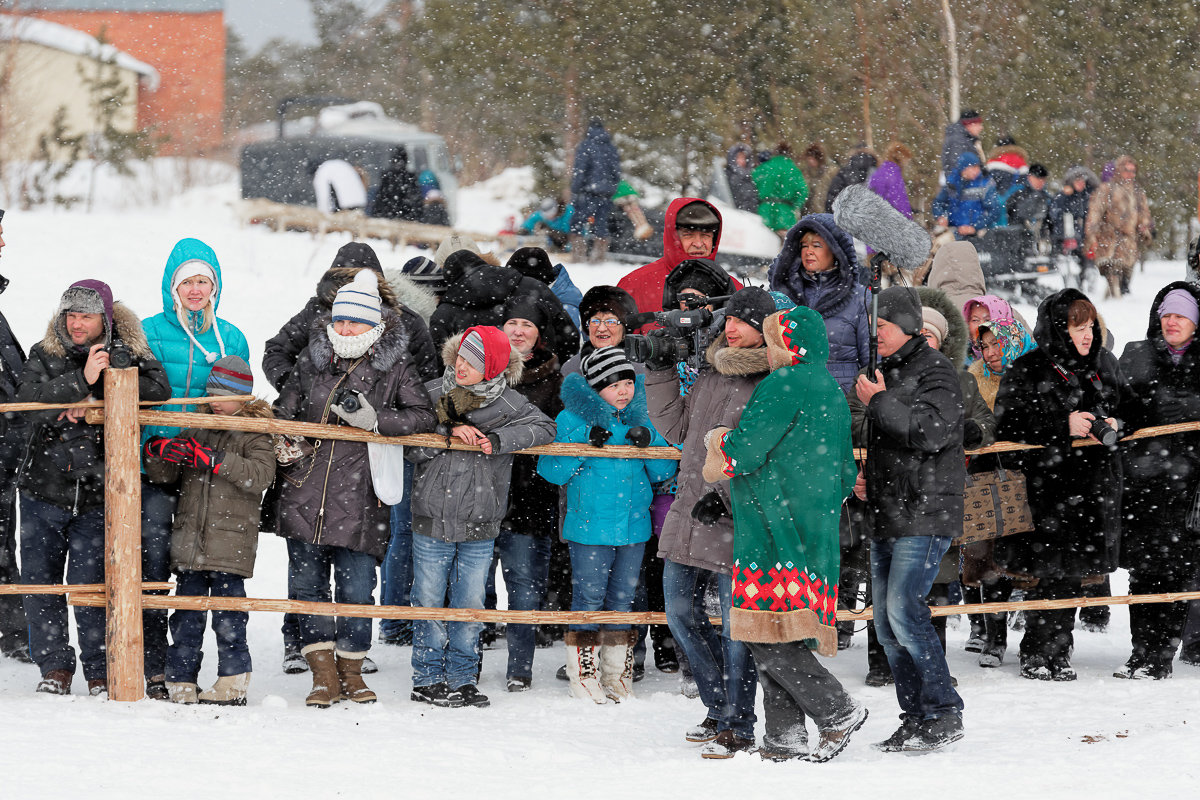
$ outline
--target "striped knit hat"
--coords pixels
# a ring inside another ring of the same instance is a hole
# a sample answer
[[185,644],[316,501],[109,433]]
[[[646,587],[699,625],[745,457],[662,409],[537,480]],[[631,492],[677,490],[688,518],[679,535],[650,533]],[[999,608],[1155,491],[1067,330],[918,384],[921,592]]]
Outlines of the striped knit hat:
[[581,361],[582,372],[590,387],[598,392],[620,380],[635,380],[636,374],[622,347],[607,347],[594,350]]
[[238,355],[228,355],[216,361],[211,370],[206,385],[206,392],[208,396],[226,396],[249,395],[253,390],[253,378],[251,369],[247,362]]
[[465,331],[459,344],[457,355],[462,358],[475,369],[483,374],[485,380],[490,380],[503,373],[509,364],[511,353],[511,344],[504,332],[493,326],[474,326]]
[[368,269],[364,269],[356,273],[353,280],[340,288],[335,297],[332,308],[332,321],[346,320],[367,324],[373,327],[378,325],[382,322],[381,302],[376,273]]

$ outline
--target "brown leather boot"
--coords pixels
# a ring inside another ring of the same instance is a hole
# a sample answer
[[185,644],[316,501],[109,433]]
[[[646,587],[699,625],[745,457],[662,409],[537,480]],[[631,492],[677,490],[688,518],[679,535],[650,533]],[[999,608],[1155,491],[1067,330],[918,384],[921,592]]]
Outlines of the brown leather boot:
[[339,680],[341,693],[344,698],[356,703],[368,704],[376,702],[377,698],[376,694],[367,687],[361,676],[362,667],[365,653],[338,653],[336,657],[336,667]]
[[42,693],[61,695],[69,695],[74,672],[70,670],[61,669],[49,671],[38,684],[36,691]]
[[326,708],[342,699],[333,642],[320,642],[304,647],[302,651],[311,672],[313,680],[313,687],[306,699],[306,705],[311,707]]

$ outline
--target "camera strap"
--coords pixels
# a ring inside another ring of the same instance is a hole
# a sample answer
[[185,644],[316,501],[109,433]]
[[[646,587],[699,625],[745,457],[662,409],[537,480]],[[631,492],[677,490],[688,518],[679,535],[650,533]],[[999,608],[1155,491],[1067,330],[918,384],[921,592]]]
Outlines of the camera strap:
[[[366,360],[366,356],[362,356],[354,361],[346,371],[339,378],[327,396],[322,413],[320,424],[328,424],[334,397],[353,371]],[[280,473],[287,481],[297,488],[302,487],[315,468],[319,451],[323,443],[323,439],[315,439],[312,444],[312,451],[308,468],[302,477],[292,476],[285,472]]]

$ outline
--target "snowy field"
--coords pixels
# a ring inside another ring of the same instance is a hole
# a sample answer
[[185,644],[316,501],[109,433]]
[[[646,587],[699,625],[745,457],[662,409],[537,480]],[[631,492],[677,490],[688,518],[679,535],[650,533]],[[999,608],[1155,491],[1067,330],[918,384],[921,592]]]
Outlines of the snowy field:
[[[938,794],[999,797],[1200,798],[1200,669],[1177,663],[1174,679],[1158,682],[1117,680],[1111,674],[1129,655],[1128,609],[1116,606],[1107,634],[1076,633],[1078,682],[1063,684],[1026,681],[1016,674],[1017,632],[1010,635],[1009,655],[1002,669],[983,671],[963,649],[967,625],[950,625],[950,665],[966,704],[966,739],[944,751],[922,756],[882,755],[868,746],[893,732],[899,713],[892,688],[865,688],[865,634],[856,635],[853,648],[826,663],[870,712],[870,719],[841,756],[828,764],[766,763],[746,754],[729,761],[704,761],[682,733],[705,716],[700,702],[680,696],[677,678],[649,669],[634,701],[600,708],[571,699],[553,673],[565,661],[561,646],[537,652],[531,692],[511,695],[504,691],[504,650],[485,652],[481,690],[493,699],[487,709],[435,709],[410,702],[410,648],[378,646],[371,652],[381,671],[367,680],[381,697],[373,707],[304,708],[310,676],[282,674],[279,614],[253,613],[248,636],[255,664],[248,708],[222,709],[34,695],[37,668],[0,659],[0,796],[7,798],[123,797],[159,794],[178,800],[215,797],[443,797],[527,798],[585,796],[678,798],[835,796],[925,798]],[[226,179],[173,199],[145,201],[147,194],[108,185],[95,211],[10,211],[4,222],[6,241],[0,269],[12,282],[0,305],[26,348],[40,339],[61,293],[72,281],[92,276],[111,283],[115,295],[144,317],[160,311],[161,268],[175,240],[194,235],[215,247],[226,278],[220,314],[244,330],[257,363],[263,342],[304,303],[345,237],[273,233],[263,227],[239,227],[231,211],[237,184]],[[1134,278],[1133,293],[1122,301],[1099,304],[1121,350],[1126,342],[1144,336],[1148,305],[1160,286],[1183,275],[1182,263],[1152,262]],[[466,188],[460,201],[464,228],[497,231],[524,201],[524,182],[508,176],[502,184]],[[286,553],[281,539],[264,535],[250,597],[285,597]],[[630,267],[610,264],[569,268],[580,288],[614,281]],[[419,251],[380,245],[383,265],[396,268]],[[216,655],[210,635],[200,684],[215,680]],[[1125,576],[1114,575],[1114,592],[1126,592]],[[1020,308],[1032,324],[1036,309]]]

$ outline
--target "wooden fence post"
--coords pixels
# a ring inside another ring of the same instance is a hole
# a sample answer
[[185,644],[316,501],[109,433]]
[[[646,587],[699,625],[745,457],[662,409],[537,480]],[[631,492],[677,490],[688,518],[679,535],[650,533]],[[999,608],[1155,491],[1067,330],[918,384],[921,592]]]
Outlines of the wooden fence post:
[[105,408],[104,436],[105,446],[105,579],[107,593],[107,612],[106,629],[108,694],[112,701],[135,701],[144,698],[141,563],[141,487],[139,454],[140,432],[138,421],[138,372],[136,368],[117,369],[109,368],[104,371]]

